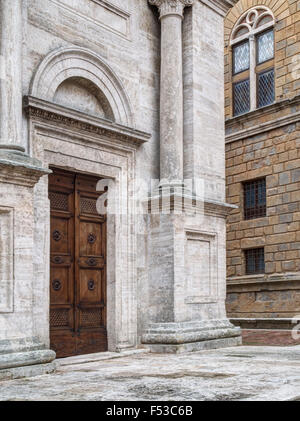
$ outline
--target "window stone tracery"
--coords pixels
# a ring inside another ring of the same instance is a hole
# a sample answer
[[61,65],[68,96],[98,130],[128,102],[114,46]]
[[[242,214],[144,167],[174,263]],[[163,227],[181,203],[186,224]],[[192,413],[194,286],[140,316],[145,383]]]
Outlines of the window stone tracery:
[[233,101],[233,115],[236,116],[273,103],[275,99],[275,93],[274,56],[275,52],[274,43],[274,29],[275,19],[272,11],[265,6],[257,6],[248,10],[240,16],[233,29],[230,40],[230,44],[232,49],[232,79]]

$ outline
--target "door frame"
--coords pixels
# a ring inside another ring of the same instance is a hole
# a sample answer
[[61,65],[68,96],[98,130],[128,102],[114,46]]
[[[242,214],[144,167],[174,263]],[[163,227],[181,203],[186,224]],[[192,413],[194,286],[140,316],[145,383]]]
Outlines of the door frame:
[[[67,283],[70,302],[60,303],[52,302],[50,293],[50,311],[59,311],[67,305],[72,305],[72,317],[69,313],[69,322],[74,326],[55,326],[51,332],[51,322],[50,325],[50,345],[64,345],[69,351],[62,350],[61,357],[87,354],[88,353],[102,352],[107,345],[107,277],[106,273],[107,237],[106,233],[107,217],[99,214],[95,219],[95,214],[89,215],[80,211],[81,207],[80,197],[91,197],[94,199],[103,195],[104,190],[96,189],[92,191],[86,184],[87,181],[94,181],[96,187],[98,179],[85,174],[62,170],[51,166],[50,169],[55,176],[51,181],[48,175],[48,192],[58,192],[68,195],[68,215],[63,211],[51,207],[51,200],[50,203],[50,221],[58,220],[68,221],[67,249],[62,252],[55,250],[55,247],[60,244],[51,240],[54,249],[50,248],[50,276],[52,274],[50,281],[50,290],[52,290],[53,274],[52,270],[54,271],[61,268],[68,268]],[[97,237],[101,243],[101,257],[96,258],[95,262],[98,261],[98,265],[89,265],[88,260],[84,257],[80,259],[80,224],[85,222],[94,223],[101,227],[101,238]],[[101,290],[101,295],[104,305],[103,309],[102,303],[84,302],[79,302],[79,295],[80,271],[98,270],[102,271],[100,276],[103,281],[98,286]],[[102,314],[104,325],[100,326],[81,326],[79,314],[83,309],[91,308],[102,307]],[[52,253],[65,255],[69,251],[69,261],[63,261],[56,263],[53,259]],[[65,178],[62,184],[55,182],[56,178]],[[89,342],[93,336],[94,343],[98,343],[98,347]],[[83,351],[78,353],[78,340]],[[104,263],[100,263],[103,256]],[[56,293],[52,291],[54,298]],[[84,337],[89,341],[85,342]],[[68,284],[72,281],[72,285]],[[79,304],[84,307],[82,309]]]
[[[107,334],[109,351],[119,351],[137,346],[137,287],[136,264],[135,203],[133,195],[135,182],[136,146],[122,140],[118,140],[118,136],[111,138],[85,131],[78,132],[78,127],[59,127],[56,116],[45,112],[45,114],[32,115],[29,121],[30,145],[33,156],[39,159],[46,168],[53,167],[81,174],[85,174],[110,180],[109,197],[113,201],[115,210],[113,214],[107,214]],[[48,198],[48,177],[46,176],[36,185],[34,199],[36,211],[35,218],[35,250],[43,249],[45,253],[35,262],[36,270],[35,281],[43,296],[43,305],[37,318],[37,330],[43,342],[49,345],[49,276],[49,269],[42,271],[41,266],[48,267],[50,256],[50,204]],[[45,227],[41,232],[41,226]]]

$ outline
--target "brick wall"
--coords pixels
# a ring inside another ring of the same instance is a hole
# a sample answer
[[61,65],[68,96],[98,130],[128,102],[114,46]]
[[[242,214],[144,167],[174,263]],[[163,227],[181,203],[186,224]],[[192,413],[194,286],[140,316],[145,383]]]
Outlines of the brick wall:
[[[300,279],[298,275],[300,271],[300,122],[296,122],[243,139],[226,144],[227,190],[227,201],[238,206],[229,216],[227,226],[227,259],[228,293],[227,307],[230,317],[290,317],[300,314]],[[267,201],[267,217],[248,220],[244,220],[243,211],[243,182],[261,177],[266,177]],[[244,250],[263,246],[265,250],[265,275],[245,276],[245,263]],[[284,110],[292,110],[296,113],[300,111],[300,97]],[[251,115],[251,124],[256,125],[268,117],[259,112],[257,120]],[[276,106],[272,105],[274,109],[270,116],[276,121],[276,115],[281,113],[281,109],[275,112]],[[243,124],[247,125],[247,116]]]
[[[228,219],[227,236],[228,276],[241,276],[245,274],[242,253],[242,249],[252,248],[260,246],[265,246],[266,273],[280,273],[284,271],[300,271],[300,123],[290,125],[244,140],[226,145],[227,157],[226,163],[227,169],[227,196],[229,203],[239,205],[239,209],[233,211]],[[266,176],[267,196],[267,217],[248,220],[244,220],[242,203],[243,199],[242,182]]]
[[[229,13],[225,21],[225,71],[226,85],[225,89],[227,201],[239,207],[229,215],[227,227],[227,267],[228,285],[227,308],[230,318],[290,318],[300,313],[300,85],[300,1],[289,0],[251,0],[240,0]],[[255,5],[264,5],[270,7],[276,17],[275,36],[275,69],[276,103],[262,109],[237,117],[232,117],[231,52],[229,45],[230,34],[238,18],[247,10]],[[267,217],[245,220],[243,213],[243,182],[262,177],[266,177],[267,199]],[[246,276],[244,250],[262,246],[265,250],[265,274]]]
[[[229,43],[231,33],[234,26],[239,17],[246,11],[252,7],[259,5],[264,5],[270,8],[273,12],[276,19],[275,32],[275,75],[276,99],[279,100],[290,98],[300,93],[300,0],[240,0],[230,11],[225,20],[225,117],[229,119],[232,115],[232,91],[231,84],[232,68],[231,64],[232,60],[232,55]],[[297,74],[298,78],[294,76]]]

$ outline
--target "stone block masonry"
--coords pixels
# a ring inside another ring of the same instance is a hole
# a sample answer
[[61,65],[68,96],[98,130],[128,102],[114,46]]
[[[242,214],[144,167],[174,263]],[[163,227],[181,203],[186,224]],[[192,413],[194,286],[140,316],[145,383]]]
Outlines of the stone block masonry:
[[[232,211],[227,222],[227,313],[234,323],[247,329],[247,320],[257,320],[253,329],[279,329],[281,324],[280,319],[290,319],[300,314],[300,197],[299,193],[300,181],[300,89],[299,81],[300,55],[300,17],[299,2],[282,0],[274,1],[240,0],[228,14],[225,20],[225,103],[226,125],[226,193],[228,202],[239,207]],[[232,51],[229,44],[232,29],[236,21],[247,9],[259,5],[263,5],[270,8],[276,19],[274,28],[275,48],[274,66],[275,70],[275,103],[256,110],[233,118],[232,78]],[[244,220],[243,183],[262,178],[266,180],[267,210],[266,217]],[[265,259],[265,272],[257,275],[246,275],[245,258],[245,250],[263,246]],[[287,329],[290,335],[291,323]],[[262,336],[258,332],[257,341]],[[265,321],[262,326],[258,320]]]

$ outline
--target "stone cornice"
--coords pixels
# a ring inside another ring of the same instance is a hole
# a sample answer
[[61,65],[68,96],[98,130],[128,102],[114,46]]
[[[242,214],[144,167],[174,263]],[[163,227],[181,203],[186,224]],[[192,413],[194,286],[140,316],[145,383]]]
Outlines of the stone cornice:
[[238,0],[198,0],[203,3],[215,11],[219,14],[224,17],[232,7],[236,4]]
[[41,163],[37,160],[33,158],[26,156],[18,155],[11,153],[10,155],[9,153],[5,155],[0,154],[0,182],[10,184],[20,185],[26,187],[33,188],[42,176],[49,174],[51,171],[47,169],[41,167]]
[[289,283],[294,282],[299,285],[300,277],[300,272],[292,272],[288,273],[263,274],[255,275],[247,275],[227,278],[227,286],[230,287],[238,287],[236,288],[242,287],[246,285],[248,286],[253,285],[265,285],[285,283]]
[[[280,101],[271,105],[248,113],[243,115],[231,118],[226,121],[226,143],[230,143],[233,142],[254,136],[291,124],[299,122],[300,118],[300,95],[288,100]],[[276,113],[290,108],[291,112],[282,117],[277,117]],[[270,120],[257,124],[257,120],[263,117]]]
[[243,329],[255,329],[266,330],[273,329],[280,330],[293,329],[297,321],[292,318],[279,318],[276,317],[272,318],[230,318],[230,322],[236,326],[238,326]]
[[24,106],[30,118],[34,120],[44,120],[63,125],[79,131],[84,131],[92,133],[96,135],[100,135],[120,141],[124,142],[128,142],[134,145],[138,146],[150,140],[151,136],[150,134],[101,118],[93,116],[71,109],[40,99],[29,96],[24,98]]
[[249,129],[244,129],[233,134],[226,136],[226,143],[230,143],[233,142],[254,136],[285,126],[291,124],[296,123],[300,121],[300,112],[292,114],[260,124],[254,126]]
[[183,11],[186,6],[192,6],[194,2],[194,0],[148,0],[150,4],[158,7],[160,15],[160,19],[168,15],[178,15],[183,18]]
[[[145,201],[145,204],[149,213],[154,209],[159,212],[163,212],[170,211],[170,213],[176,212],[190,214],[203,214],[207,216],[211,216],[225,218],[229,215],[232,210],[237,208],[237,206],[226,203],[214,201],[213,200],[200,198],[186,193],[181,194],[179,193],[171,193],[170,195],[165,196],[154,194]],[[168,200],[162,200],[168,198]]]

